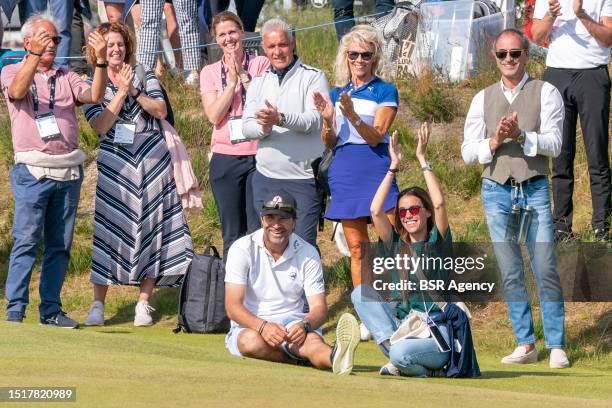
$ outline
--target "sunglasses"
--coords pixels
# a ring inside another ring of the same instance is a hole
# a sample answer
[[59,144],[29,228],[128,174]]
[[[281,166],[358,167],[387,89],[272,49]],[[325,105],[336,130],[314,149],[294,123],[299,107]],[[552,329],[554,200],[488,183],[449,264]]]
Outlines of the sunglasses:
[[509,54],[512,59],[515,59],[520,58],[523,52],[527,50],[523,49],[513,49],[509,50],[501,49],[500,50],[496,50],[495,53],[496,57],[500,60],[504,60],[508,54]]
[[415,205],[417,206],[412,206],[408,208],[399,208],[399,214],[400,218],[406,218],[409,212],[412,216],[417,216],[424,207],[419,205]]
[[363,53],[352,51],[348,51],[347,54],[349,60],[353,61],[357,60],[360,55],[363,61],[368,61],[372,60],[373,56],[373,52],[363,52]]
[[265,203],[264,204],[262,208],[264,210],[279,210],[288,212],[292,214],[295,214],[295,208],[290,204],[286,203],[282,203],[270,201]]

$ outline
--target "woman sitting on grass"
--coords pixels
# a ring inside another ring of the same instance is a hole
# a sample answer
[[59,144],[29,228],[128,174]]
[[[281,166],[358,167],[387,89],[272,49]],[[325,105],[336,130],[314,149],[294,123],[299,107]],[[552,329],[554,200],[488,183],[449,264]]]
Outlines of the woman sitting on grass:
[[[388,303],[369,285],[365,283],[353,289],[351,297],[357,312],[363,322],[372,334],[379,347],[391,361],[380,369],[380,375],[400,375],[420,377],[439,376],[444,374],[442,369],[448,362],[450,353],[440,351],[425,322],[427,315],[434,318],[442,312],[438,305],[425,293],[411,291],[407,301],[401,302],[394,308]],[[376,232],[387,249],[391,248],[391,253],[387,253],[389,257],[395,257],[401,244],[407,244],[412,252],[419,256],[423,254],[425,243],[436,244],[447,250],[451,245],[452,241],[444,199],[440,183],[426,159],[426,150],[430,134],[428,124],[424,122],[418,132],[418,144],[416,150],[416,156],[422,169],[429,193],[419,187],[411,187],[399,192],[395,209],[395,226],[390,222],[384,208],[384,203],[394,182],[395,174],[402,158],[401,149],[397,142],[397,132],[393,133],[389,147],[391,162],[390,168],[378,188],[371,205],[371,216]],[[416,335],[403,338],[396,333],[402,319],[413,313],[418,314],[424,325],[417,324]],[[445,324],[439,324],[438,327],[447,344],[450,342],[448,332]],[[416,281],[416,274],[410,274],[410,280]],[[364,283],[369,280],[364,277]]]

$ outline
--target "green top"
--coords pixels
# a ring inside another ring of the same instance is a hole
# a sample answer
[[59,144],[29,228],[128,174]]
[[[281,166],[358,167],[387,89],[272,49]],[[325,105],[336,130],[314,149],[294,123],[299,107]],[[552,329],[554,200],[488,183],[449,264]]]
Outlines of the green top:
[[[435,224],[426,241],[415,242],[410,244],[417,257],[431,257],[444,259],[452,256],[452,236],[450,226],[447,230],[445,237],[441,236]],[[418,279],[416,273],[409,273],[409,281],[417,283],[417,290],[408,292],[408,304],[404,305],[401,293],[397,292],[395,300],[399,301],[396,310],[398,318],[402,319],[413,309],[420,312],[441,312],[441,310],[431,298],[426,291],[421,292],[418,288]],[[438,279],[446,281],[450,272],[439,266],[441,266],[439,261],[431,263],[431,268],[426,265],[421,268],[425,276],[430,280]],[[401,249],[401,244],[406,245],[394,229],[392,237],[392,244],[391,253],[394,257]],[[394,271],[393,277],[395,281],[399,281],[398,271]]]

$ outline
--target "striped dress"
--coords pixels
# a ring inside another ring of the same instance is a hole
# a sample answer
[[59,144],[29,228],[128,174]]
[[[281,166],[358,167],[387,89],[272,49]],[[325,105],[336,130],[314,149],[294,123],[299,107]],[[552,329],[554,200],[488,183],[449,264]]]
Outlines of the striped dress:
[[[138,285],[146,277],[156,279],[156,286],[172,286],[178,284],[190,265],[193,255],[191,235],[184,216],[180,198],[176,190],[170,156],[156,119],[150,115],[129,95],[119,114],[119,120],[133,121],[137,126],[133,145],[114,144],[114,127],[102,136],[97,160],[98,178],[96,192],[91,281],[96,284],[108,285],[113,284]],[[95,105],[85,105],[84,110],[86,118],[91,125],[113,98],[117,90],[109,81],[103,102]],[[150,97],[163,101],[160,85],[152,71],[147,70],[145,92]],[[137,90],[140,86],[139,79],[134,75],[133,83]]]

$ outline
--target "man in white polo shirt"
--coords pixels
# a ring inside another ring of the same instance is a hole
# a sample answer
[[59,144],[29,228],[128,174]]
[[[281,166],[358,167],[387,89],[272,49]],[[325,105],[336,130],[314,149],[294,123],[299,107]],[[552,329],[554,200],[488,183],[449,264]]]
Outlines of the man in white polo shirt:
[[536,0],[532,32],[537,43],[549,42],[549,48],[546,62],[547,68],[543,79],[557,87],[563,96],[565,107],[565,116],[561,154],[553,161],[552,187],[554,204],[553,215],[556,241],[572,236],[574,174],[573,165],[576,149],[576,124],[579,116],[587,155],[593,209],[592,226],[596,239],[607,240],[610,226],[612,185],[609,158],[609,125],[611,84],[607,66],[610,60],[610,48],[612,44],[612,0]]
[[265,198],[261,211],[262,228],[234,242],[229,251],[226,262],[225,291],[225,303],[227,314],[233,323],[225,341],[230,354],[278,362],[295,363],[307,361],[320,370],[332,368],[335,374],[348,374],[352,370],[354,351],[361,338],[356,318],[346,312],[338,322],[336,344],[333,349],[323,341],[320,326],[326,321],[327,311],[322,265],[317,250],[293,232],[297,210],[294,198],[284,191],[278,191]]

